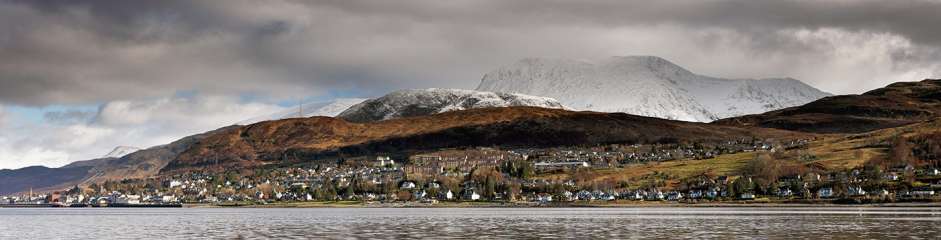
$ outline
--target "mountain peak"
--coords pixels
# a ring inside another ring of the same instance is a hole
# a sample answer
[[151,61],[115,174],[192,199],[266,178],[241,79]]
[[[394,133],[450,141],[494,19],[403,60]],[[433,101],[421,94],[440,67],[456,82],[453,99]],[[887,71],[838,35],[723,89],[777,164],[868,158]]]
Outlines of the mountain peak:
[[623,112],[638,115],[678,120],[706,122],[722,118],[763,112],[803,104],[830,95],[793,79],[740,80],[715,78],[695,74],[665,59],[655,56],[615,56],[598,61],[528,58],[514,64],[502,67],[484,75],[477,90],[486,91],[521,93],[558,99],[562,104],[575,109],[608,112]]

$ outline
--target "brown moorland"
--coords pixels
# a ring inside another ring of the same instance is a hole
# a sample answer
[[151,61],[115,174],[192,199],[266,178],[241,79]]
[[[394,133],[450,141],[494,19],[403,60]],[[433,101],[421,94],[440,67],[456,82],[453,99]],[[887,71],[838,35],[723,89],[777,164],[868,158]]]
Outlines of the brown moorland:
[[676,121],[617,113],[581,112],[530,107],[509,107],[465,110],[425,116],[366,123],[353,123],[330,117],[299,118],[264,122],[225,130],[200,140],[167,165],[163,172],[172,173],[191,168],[214,170],[249,167],[272,163],[312,161],[325,156],[363,155],[455,147],[484,146],[517,146],[528,147],[622,143],[666,143],[690,141],[719,141],[743,137],[780,138],[794,138],[805,137],[810,134],[768,129]]
[[941,80],[935,79],[928,79],[918,82],[900,82],[891,84],[885,87],[867,92],[860,95],[845,95],[828,97],[800,106],[783,109],[760,114],[742,116],[719,120],[713,123],[725,125],[764,127],[816,133],[860,133],[881,129],[901,126],[933,119],[941,116]]

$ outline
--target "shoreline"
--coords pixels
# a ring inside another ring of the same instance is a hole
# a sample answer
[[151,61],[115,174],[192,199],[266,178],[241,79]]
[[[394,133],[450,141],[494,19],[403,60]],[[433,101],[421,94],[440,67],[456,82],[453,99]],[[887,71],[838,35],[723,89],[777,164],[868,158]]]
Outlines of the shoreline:
[[934,207],[941,207],[941,202],[907,202],[885,203],[855,203],[851,204],[841,203],[771,203],[767,202],[751,203],[718,202],[712,203],[688,203],[666,202],[638,202],[616,203],[596,203],[582,202],[541,204],[529,202],[446,202],[432,203],[398,202],[385,203],[377,202],[341,201],[337,202],[295,202],[279,203],[232,205],[198,204],[184,204],[182,208],[782,208],[845,207],[897,208]]

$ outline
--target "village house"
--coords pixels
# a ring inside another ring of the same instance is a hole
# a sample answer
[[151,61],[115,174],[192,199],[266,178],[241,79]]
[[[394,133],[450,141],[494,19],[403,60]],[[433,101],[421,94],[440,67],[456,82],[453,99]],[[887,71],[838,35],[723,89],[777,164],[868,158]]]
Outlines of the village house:
[[576,200],[575,195],[575,194],[569,191],[563,191],[561,195],[562,196],[562,200],[569,202],[574,201]]
[[481,197],[476,191],[472,190],[468,191],[466,191],[463,197],[464,200],[475,201],[480,200],[480,196]]
[[702,191],[697,189],[698,190],[690,190],[688,194],[690,199],[699,199],[703,197],[703,193]]
[[400,189],[415,189],[416,187],[416,186],[415,182],[409,181],[404,181],[406,182],[402,182],[401,186],[400,184]]
[[668,194],[667,199],[670,201],[678,201],[683,199],[683,194],[679,192],[673,191]]
[[848,192],[849,196],[864,196],[868,193],[866,191],[861,188],[863,187],[857,186],[851,186],[850,188],[849,186]]
[[454,196],[451,190],[447,190],[446,192],[439,193],[439,197],[438,198],[442,200],[452,200]]

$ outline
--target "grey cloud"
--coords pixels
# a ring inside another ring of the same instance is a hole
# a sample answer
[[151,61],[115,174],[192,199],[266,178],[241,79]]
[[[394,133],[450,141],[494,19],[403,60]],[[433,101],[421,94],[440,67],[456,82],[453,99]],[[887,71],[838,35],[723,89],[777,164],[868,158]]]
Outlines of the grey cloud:
[[931,31],[941,20],[941,0],[910,0],[888,1],[864,0],[811,1],[789,0],[775,1],[731,0],[681,1],[632,1],[612,0],[590,1],[541,0],[519,1],[398,1],[393,2],[380,0],[364,1],[329,0],[319,1],[316,5],[322,3],[353,13],[395,16],[426,22],[460,22],[464,24],[518,25],[563,24],[600,24],[610,26],[617,26],[637,24],[673,23],[703,27],[730,27],[756,30],[789,27],[841,27],[893,32],[907,36],[918,42],[941,43],[941,32]]
[[64,111],[57,111],[45,112],[42,117],[47,121],[51,123],[60,124],[69,124],[84,123],[90,121],[97,113],[93,111],[68,110]]
[[[821,47],[835,48],[826,41],[806,41],[789,34],[791,30],[827,31],[832,28],[857,39],[870,34],[888,34],[909,41],[912,46],[894,47],[872,54],[892,57],[884,76],[901,76],[912,69],[929,69],[930,74],[938,74],[937,62],[941,45],[941,34],[934,25],[941,23],[940,1],[618,1],[611,0],[593,1],[380,1],[331,0],[317,1],[120,1],[52,1],[0,0],[0,102],[24,105],[103,102],[112,100],[166,96],[185,89],[214,94],[259,94],[277,98],[292,95],[323,95],[340,92],[374,96],[395,88],[430,87],[452,87],[473,88],[481,75],[495,67],[525,57],[596,57],[610,55],[657,54],[704,73],[732,77],[793,76],[838,93],[860,91],[851,84],[832,84],[854,74],[814,73],[810,67],[839,60],[834,55],[821,55]],[[829,57],[810,64],[798,64],[808,58]],[[818,71],[849,71],[853,69],[822,69]]]

